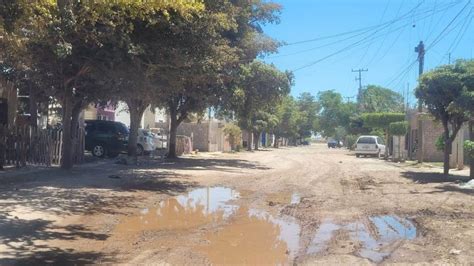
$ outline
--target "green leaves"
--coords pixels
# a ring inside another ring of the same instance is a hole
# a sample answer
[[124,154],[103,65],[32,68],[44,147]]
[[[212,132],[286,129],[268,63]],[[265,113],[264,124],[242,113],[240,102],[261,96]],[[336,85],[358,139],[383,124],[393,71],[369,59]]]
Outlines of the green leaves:
[[405,114],[401,113],[366,113],[362,114],[362,118],[365,127],[373,128],[388,129],[388,128],[391,123],[403,121],[405,120]]
[[389,134],[393,135],[394,136],[403,136],[407,134],[408,128],[408,122],[404,121],[399,121],[401,122],[394,122],[389,124]]
[[380,86],[372,85],[368,85],[366,89],[363,90],[362,94],[361,105],[364,112],[398,112],[403,111],[403,99],[401,95],[389,89]]

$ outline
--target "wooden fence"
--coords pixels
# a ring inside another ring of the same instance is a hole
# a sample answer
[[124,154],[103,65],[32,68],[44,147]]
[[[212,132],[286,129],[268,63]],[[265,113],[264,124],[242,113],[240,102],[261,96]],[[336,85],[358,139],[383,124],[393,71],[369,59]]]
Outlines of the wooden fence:
[[[29,165],[37,165],[46,166],[59,165],[61,161],[62,151],[62,129],[40,129],[29,126],[18,126],[9,128],[5,126],[0,126],[0,166],[8,166],[23,167]],[[73,157],[74,163],[81,163],[84,158],[84,129],[79,129],[74,139],[74,153]]]

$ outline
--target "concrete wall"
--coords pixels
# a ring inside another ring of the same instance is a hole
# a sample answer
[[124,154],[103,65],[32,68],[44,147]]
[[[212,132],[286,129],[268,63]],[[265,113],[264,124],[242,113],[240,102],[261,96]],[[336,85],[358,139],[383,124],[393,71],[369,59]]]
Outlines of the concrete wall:
[[[193,144],[193,148],[203,152],[230,152],[231,149],[228,137],[224,133],[223,128],[224,130],[225,123],[218,121],[214,120],[209,123],[209,121],[198,123],[181,123],[177,130],[177,134],[187,136],[191,138]],[[161,128],[168,132],[169,126],[167,122],[155,122],[155,127]]]
[[422,127],[421,129],[423,137],[422,143],[423,147],[423,155],[424,161],[429,162],[443,162],[443,152],[437,150],[435,143],[439,136],[443,135],[443,129],[442,125],[438,122],[433,120],[432,118],[428,118],[424,117],[422,121]]

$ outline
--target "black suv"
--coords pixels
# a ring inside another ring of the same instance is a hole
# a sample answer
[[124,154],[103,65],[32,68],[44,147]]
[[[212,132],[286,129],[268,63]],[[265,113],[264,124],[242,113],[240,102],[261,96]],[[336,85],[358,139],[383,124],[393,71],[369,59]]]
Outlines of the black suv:
[[128,142],[129,132],[128,128],[123,123],[110,121],[96,120],[85,120],[86,125],[85,129],[86,133],[85,140],[85,149],[97,157],[103,157],[106,155],[110,157],[116,157],[122,152],[126,151]]

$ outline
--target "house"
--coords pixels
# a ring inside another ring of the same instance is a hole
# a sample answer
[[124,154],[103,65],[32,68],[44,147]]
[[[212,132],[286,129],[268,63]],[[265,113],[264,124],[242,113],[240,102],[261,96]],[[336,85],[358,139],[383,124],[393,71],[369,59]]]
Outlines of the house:
[[[186,136],[191,138],[193,149],[198,150],[204,152],[228,152],[232,151],[228,136],[224,132],[224,128],[227,122],[216,119],[212,119],[207,118],[206,120],[195,122],[184,122],[180,124],[177,130],[177,135],[181,135]],[[165,129],[167,132],[169,128],[169,122],[156,122],[156,127]]]
[[[404,145],[408,158],[422,162],[442,162],[444,159],[443,151],[438,150],[436,147],[436,141],[445,132],[440,122],[436,121],[430,114],[424,112],[420,113],[414,111],[407,114],[407,118],[409,122],[409,128],[410,130],[406,136],[407,140],[402,146]],[[455,168],[462,169],[466,158],[463,146],[464,140],[468,139],[468,133],[467,122],[461,129],[453,142],[450,159],[450,167]]]
[[92,104],[91,103],[84,111],[83,116],[84,120],[98,120],[115,121],[115,110],[116,108],[112,105],[107,105],[103,107],[97,107],[96,105]]
[[[140,125],[140,129],[141,128],[147,129],[156,127],[155,122],[162,122],[166,120],[166,116],[163,110],[157,109],[159,108],[153,109],[150,105],[144,112]],[[130,127],[130,116],[127,105],[123,102],[119,102],[116,109],[114,113],[115,117],[115,121],[121,122]]]

